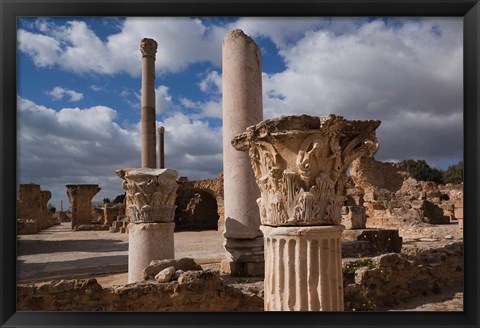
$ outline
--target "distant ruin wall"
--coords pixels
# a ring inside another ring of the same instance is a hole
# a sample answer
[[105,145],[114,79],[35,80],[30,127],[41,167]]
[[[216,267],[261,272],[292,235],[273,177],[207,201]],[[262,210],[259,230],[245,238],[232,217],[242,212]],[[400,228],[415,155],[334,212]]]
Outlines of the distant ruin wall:
[[356,185],[366,190],[373,186],[387,190],[391,192],[395,192],[401,188],[403,182],[409,175],[401,164],[397,163],[393,163],[376,161],[374,158],[364,157],[360,157],[352,162],[350,174]]
[[[186,209],[190,200],[194,201],[195,192],[199,191],[207,193],[216,200],[218,219],[218,229],[223,229],[224,215],[224,196],[223,173],[220,173],[216,179],[195,180],[191,181],[185,178],[180,178],[178,182],[179,186],[177,193],[177,200],[176,204],[179,208],[179,210]],[[202,216],[201,210],[200,212],[194,213],[198,218]],[[189,225],[195,226],[194,217]],[[211,206],[204,207],[210,212]],[[177,215],[176,220],[177,221],[181,218]],[[183,199],[187,197],[190,199]]]

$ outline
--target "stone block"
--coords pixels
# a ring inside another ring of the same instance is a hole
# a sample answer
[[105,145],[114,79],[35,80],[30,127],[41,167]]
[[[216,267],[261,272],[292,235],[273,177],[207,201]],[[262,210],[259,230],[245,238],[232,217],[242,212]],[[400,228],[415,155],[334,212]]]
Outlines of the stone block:
[[341,224],[345,226],[346,229],[366,229],[366,214],[365,207],[361,206],[343,206],[342,209],[342,219]]

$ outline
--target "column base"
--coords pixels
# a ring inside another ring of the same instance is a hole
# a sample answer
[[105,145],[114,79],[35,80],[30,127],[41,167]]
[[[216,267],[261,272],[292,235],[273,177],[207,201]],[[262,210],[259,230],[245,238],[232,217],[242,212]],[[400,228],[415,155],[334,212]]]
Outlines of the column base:
[[224,274],[237,277],[258,276],[264,276],[264,252],[263,237],[258,237],[253,239],[242,239],[226,238],[224,244],[227,258],[221,262],[221,266],[220,270],[221,274]]
[[337,226],[324,226],[282,227],[260,226],[264,236],[265,254],[264,307],[265,311],[344,311],[342,266],[341,255],[341,235],[344,228],[341,224]]
[[229,260],[222,260],[220,267],[220,273],[223,275],[229,275],[233,277],[263,277],[265,268],[264,262],[236,262]]
[[128,268],[128,283],[138,282],[143,280],[142,272],[150,263],[153,260],[174,259],[174,229],[175,223],[172,222],[168,223],[131,223],[128,225],[129,233]]

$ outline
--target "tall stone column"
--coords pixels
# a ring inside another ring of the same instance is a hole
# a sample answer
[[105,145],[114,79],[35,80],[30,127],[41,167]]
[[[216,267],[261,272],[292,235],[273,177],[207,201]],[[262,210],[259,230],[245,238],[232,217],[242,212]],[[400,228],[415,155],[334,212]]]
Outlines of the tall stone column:
[[71,206],[72,228],[78,225],[87,224],[91,224],[93,218],[92,215],[92,206],[91,201],[94,196],[101,190],[98,185],[94,184],[69,184],[71,185],[66,185],[68,198]]
[[378,148],[375,132],[381,121],[347,121],[340,116],[332,115],[321,117],[303,116],[283,116],[279,118],[263,121],[232,140],[232,144],[237,150],[248,151],[257,183],[261,191],[261,196],[258,200],[265,248],[265,311],[343,311],[343,290],[341,260],[341,234],[344,228],[341,224],[341,209],[346,198],[343,194],[347,177],[346,172],[353,159],[362,156],[372,156]]
[[260,52],[254,41],[240,30],[233,30],[226,34],[223,42],[222,53],[223,115],[223,158],[224,180],[224,231],[226,255],[226,260],[222,261],[221,268],[222,273],[237,276],[262,275],[264,269],[262,233],[259,229],[260,223],[258,208],[256,201],[260,194],[252,171],[248,154],[235,151],[230,142],[233,137],[242,132],[249,126],[259,123],[263,119],[262,102],[261,60]]
[[155,60],[157,47],[157,43],[154,39],[143,38],[140,47],[142,54],[142,78],[141,101],[141,130],[142,140],[141,163],[141,167],[156,169],[156,136],[155,127],[156,123],[155,106]]
[[158,129],[159,142],[158,146],[158,150],[159,168],[161,169],[165,168],[164,148],[164,138],[165,128],[162,126],[161,125]]
[[176,182],[177,174],[175,170],[167,169],[127,168],[115,171],[117,175],[123,180],[122,185],[126,192],[126,203],[130,207],[128,213],[130,221],[129,230],[128,275],[128,284],[143,280],[142,271],[149,265],[152,260],[174,259],[174,220],[176,192],[178,186]]

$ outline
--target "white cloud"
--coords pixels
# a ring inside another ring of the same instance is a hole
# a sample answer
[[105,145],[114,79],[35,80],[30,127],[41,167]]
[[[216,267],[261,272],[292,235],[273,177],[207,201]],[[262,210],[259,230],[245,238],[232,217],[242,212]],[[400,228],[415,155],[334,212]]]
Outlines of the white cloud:
[[66,95],[70,97],[70,102],[74,102],[79,101],[84,98],[84,94],[75,91],[62,88],[63,87],[55,87],[50,91],[46,93],[51,96],[53,100],[61,100]]
[[[100,200],[106,197],[114,197],[123,192],[121,181],[115,174],[115,170],[126,167],[140,167],[141,143],[140,123],[122,127],[115,122],[118,113],[113,109],[102,105],[88,108],[67,108],[57,111],[19,97],[18,102],[18,175],[19,183],[39,183],[43,190],[50,190],[52,194],[52,202],[58,204],[61,198],[68,204],[65,192],[65,184],[97,183],[103,190],[94,198]],[[165,126],[165,145],[166,167],[178,170],[179,175],[187,176],[191,179],[207,178],[215,176],[222,171],[222,139],[220,127],[211,127],[208,122],[193,119],[178,112],[156,124]]]
[[173,108],[172,98],[169,93],[169,87],[163,85],[158,86],[155,91],[156,95],[156,113],[163,113],[167,111],[172,108]]
[[316,30],[308,32],[295,44],[280,49],[280,54],[285,60],[286,70],[276,74],[263,74],[264,118],[296,114],[325,115],[332,112],[341,115],[348,119],[379,119],[383,121],[377,133],[380,140],[380,150],[377,155],[377,159],[397,158],[401,160],[415,156],[433,163],[439,161],[441,157],[456,156],[460,159],[463,139],[462,120],[463,99],[462,38],[462,19],[440,19],[406,20],[388,24],[381,20],[365,22],[354,29],[347,29],[347,33],[334,33],[328,30]]
[[28,54],[32,59],[35,64],[39,67],[45,67],[52,66],[58,62],[60,58],[61,49],[60,44],[55,38],[51,37],[41,34],[33,33],[23,30],[19,30],[17,33],[19,50]]
[[216,71],[209,71],[208,73],[207,71],[205,78],[201,80],[198,84],[199,87],[203,92],[208,93],[221,93],[222,89],[222,76]]
[[64,70],[76,73],[101,74],[112,75],[123,72],[135,76],[139,76],[141,72],[141,63],[140,42],[142,38],[147,37],[155,39],[158,43],[156,58],[156,71],[160,73],[167,72],[176,72],[195,62],[204,61],[211,62],[219,66],[221,62],[221,34],[207,34],[208,30],[200,19],[183,17],[140,18],[130,17],[124,21],[120,32],[109,36],[104,43],[89,27],[85,22],[73,20],[62,26],[50,24],[48,30],[43,29],[38,33],[34,33],[24,30],[19,30],[19,49],[30,55],[37,66],[49,66],[56,65]]

